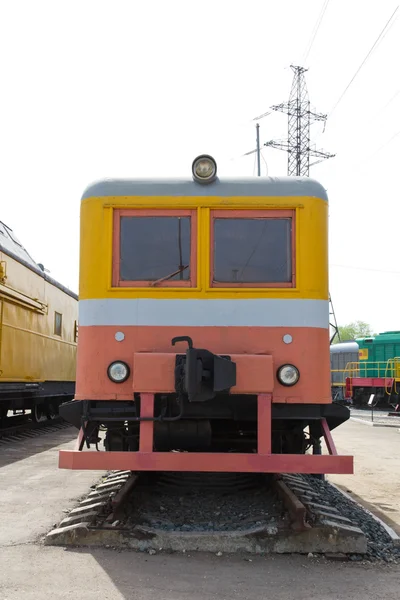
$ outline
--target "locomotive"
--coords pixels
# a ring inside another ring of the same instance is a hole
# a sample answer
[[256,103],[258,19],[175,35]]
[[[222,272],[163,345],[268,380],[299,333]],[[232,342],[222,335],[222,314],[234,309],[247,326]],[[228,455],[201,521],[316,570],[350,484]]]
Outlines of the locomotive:
[[[215,160],[207,154],[194,159],[190,179],[104,180],[87,187],[81,202],[79,324],[76,390],[74,399],[62,405],[59,413],[79,430],[76,448],[59,452],[59,468],[144,471],[353,473],[353,457],[338,455],[330,432],[349,418],[349,408],[332,403],[330,388],[328,269],[328,204],[325,189],[313,179],[296,177],[219,179]],[[92,451],[104,436],[104,449]],[[328,452],[320,450],[324,438]]]
[[31,419],[36,422],[45,418],[51,419],[58,414],[60,403],[73,399],[75,388],[78,305],[78,296],[49,276],[42,265],[37,264],[20,242],[11,228],[0,221],[0,422],[5,424],[9,411],[16,413],[30,412]]
[[372,401],[374,406],[388,407],[393,406],[400,410],[400,331],[387,331],[372,337],[359,338],[351,342],[344,342],[331,346],[331,366],[332,396],[335,401],[341,401],[350,402],[355,406],[363,407],[367,406],[372,394],[374,397]]

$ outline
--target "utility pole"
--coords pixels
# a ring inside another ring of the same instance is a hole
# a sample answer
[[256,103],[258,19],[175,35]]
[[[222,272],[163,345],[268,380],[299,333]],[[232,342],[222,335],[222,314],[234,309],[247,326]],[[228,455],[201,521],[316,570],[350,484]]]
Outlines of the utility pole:
[[[271,140],[263,145],[274,148],[284,150],[288,153],[288,176],[309,176],[309,171],[310,167],[328,158],[336,156],[321,150],[312,149],[310,146],[310,127],[311,121],[326,121],[327,115],[311,111],[310,104],[306,82],[304,73],[308,70],[303,67],[291,65],[294,75],[292,85],[288,102],[283,103],[271,107],[272,110],[284,113],[288,115],[288,140]],[[310,156],[316,157],[318,160],[310,164]]]
[[259,130],[260,126],[258,122],[256,125],[256,139],[257,159],[257,176],[260,176],[261,174],[260,157],[260,141]]
[[260,160],[261,156],[260,139],[259,130],[259,123],[257,123],[256,126],[256,148],[242,155],[243,156],[248,156],[252,154],[256,153],[257,157],[257,176],[261,176],[261,164]]

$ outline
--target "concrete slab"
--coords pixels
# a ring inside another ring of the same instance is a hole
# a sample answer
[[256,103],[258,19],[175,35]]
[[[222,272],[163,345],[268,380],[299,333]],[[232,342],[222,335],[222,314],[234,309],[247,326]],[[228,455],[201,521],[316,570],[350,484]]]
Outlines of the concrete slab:
[[[107,523],[107,514],[100,515],[105,503],[87,505],[83,499],[81,506],[73,510],[44,540],[47,545],[66,545],[91,547],[111,545],[120,548],[129,548],[137,550],[154,552],[158,547],[166,551],[176,551],[227,552],[231,553],[244,552],[253,554],[272,553],[293,553],[328,552],[365,554],[367,550],[367,540],[362,531],[347,519],[327,509],[324,513],[318,508],[314,515],[315,525],[305,530],[291,527],[286,518],[267,524],[254,524],[245,529],[239,526],[231,531],[222,530],[198,531],[167,530],[137,524],[133,527],[117,520],[118,527],[113,527]],[[301,476],[291,477],[281,476],[286,490],[294,491],[300,482],[302,492],[305,490],[311,499],[322,501],[321,494],[313,491]],[[108,477],[98,485],[96,489],[107,489]],[[125,490],[124,482],[119,478],[121,488]],[[131,479],[135,484],[137,479],[134,475]],[[80,514],[82,523],[79,523]]]

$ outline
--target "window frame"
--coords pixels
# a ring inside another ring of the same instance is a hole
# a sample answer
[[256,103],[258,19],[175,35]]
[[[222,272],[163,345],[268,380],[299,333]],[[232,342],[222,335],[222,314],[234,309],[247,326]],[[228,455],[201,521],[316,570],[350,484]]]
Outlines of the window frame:
[[[115,288],[149,288],[155,290],[165,288],[196,288],[197,284],[197,209],[115,209],[113,217],[113,242],[112,247],[113,251],[112,262],[112,286]],[[190,217],[190,276],[188,280],[176,281],[167,280],[154,285],[154,281],[134,280],[121,280],[120,277],[120,237],[121,217]]]
[[[255,289],[260,288],[291,289],[296,288],[296,211],[288,209],[278,209],[270,210],[266,209],[258,210],[225,209],[221,210],[210,210],[210,250],[209,273],[209,285],[210,289],[221,288],[240,288]],[[224,218],[229,219],[270,219],[275,220],[280,218],[285,219],[290,218],[292,223],[291,234],[291,281],[287,282],[219,282],[214,281],[214,232],[215,220]]]

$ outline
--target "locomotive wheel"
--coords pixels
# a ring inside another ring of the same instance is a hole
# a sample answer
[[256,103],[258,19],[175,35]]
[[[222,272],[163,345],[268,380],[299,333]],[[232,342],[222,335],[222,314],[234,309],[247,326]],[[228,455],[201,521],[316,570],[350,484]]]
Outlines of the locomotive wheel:
[[30,416],[32,421],[36,423],[39,423],[42,419],[44,415],[43,407],[41,405],[37,404],[32,407]]
[[54,403],[49,403],[46,407],[46,411],[45,409],[47,419],[49,420],[53,420],[57,415],[55,408],[53,404]]
[[104,444],[106,451],[124,451],[124,439],[120,431],[113,430],[108,429],[105,437]]

